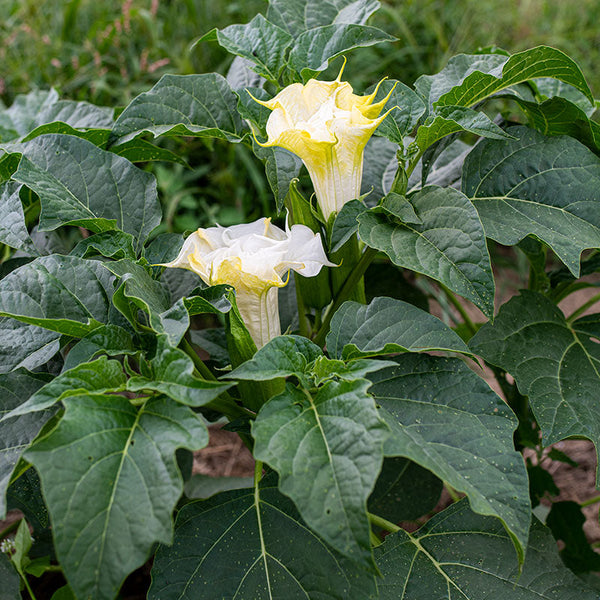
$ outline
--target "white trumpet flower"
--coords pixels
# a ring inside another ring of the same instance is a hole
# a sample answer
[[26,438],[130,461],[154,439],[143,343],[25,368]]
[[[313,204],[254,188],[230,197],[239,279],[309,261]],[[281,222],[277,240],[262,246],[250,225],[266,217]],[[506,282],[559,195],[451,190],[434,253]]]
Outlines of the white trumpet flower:
[[185,268],[197,273],[207,285],[228,284],[235,288],[237,305],[241,316],[258,348],[280,333],[277,288],[285,286],[287,282],[284,278],[291,268],[306,277],[316,276],[323,266],[336,266],[327,260],[320,237],[304,225],[294,225],[285,231],[273,225],[269,218],[262,218],[253,223],[224,227],[219,226],[199,229],[188,237],[176,259],[161,266]]
[[377,93],[377,89],[367,96],[355,95],[350,83],[341,81],[341,71],[336,81],[319,81],[311,78],[305,86],[298,82],[288,86],[268,102],[256,101],[272,110],[266,125],[268,139],[266,143],[256,142],[266,147],[277,146],[287,149],[302,159],[311,177],[319,206],[326,221],[333,212],[338,212],[346,202],[359,198],[362,178],[364,147],[374,131],[389,112],[379,116],[393,90],[381,101],[373,103]]

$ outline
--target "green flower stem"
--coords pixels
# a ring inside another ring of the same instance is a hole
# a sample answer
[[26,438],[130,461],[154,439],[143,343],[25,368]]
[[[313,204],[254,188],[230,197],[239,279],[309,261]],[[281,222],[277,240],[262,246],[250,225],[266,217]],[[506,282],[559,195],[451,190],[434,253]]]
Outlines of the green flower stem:
[[21,578],[30,596],[31,600],[37,600],[27,580],[27,578],[25,574],[21,574]]
[[470,331],[473,335],[477,332],[477,328],[469,316],[464,307],[451,290],[450,290],[443,284],[439,283],[440,287],[449,301],[457,310]]
[[346,279],[324,319],[322,324],[313,341],[320,346],[324,345],[325,338],[329,330],[331,320],[333,316],[342,303],[350,297],[355,287],[361,279],[369,266],[379,252],[375,249],[367,247],[355,267]]
[[[206,408],[220,412],[232,421],[241,417],[256,416],[253,412],[237,404],[233,398],[226,392],[222,392],[220,396],[205,405]],[[186,338],[183,338],[180,344],[180,348],[190,356],[199,375],[210,381],[219,381],[200,358]]]
[[382,543],[381,539],[371,530],[370,531],[370,538],[371,544],[373,547],[377,547],[381,545]]
[[391,533],[397,533],[401,528],[393,523],[387,520],[372,513],[368,512],[367,514],[370,522],[373,525]]
[[263,464],[261,461],[256,461],[255,464],[254,478],[254,482],[255,488],[259,484],[262,478]]
[[568,317],[567,322],[570,324],[575,320],[584,312],[599,301],[600,301],[600,293],[592,297],[577,309]]
[[600,502],[600,495],[599,495],[580,503],[580,506],[583,507],[591,506],[592,505]]

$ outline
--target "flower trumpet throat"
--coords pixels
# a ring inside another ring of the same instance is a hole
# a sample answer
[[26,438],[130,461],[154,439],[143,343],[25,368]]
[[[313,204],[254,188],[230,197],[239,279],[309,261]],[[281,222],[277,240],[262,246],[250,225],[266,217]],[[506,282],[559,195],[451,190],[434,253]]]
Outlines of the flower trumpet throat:
[[285,88],[268,102],[255,100],[272,111],[268,119],[266,127],[268,138],[266,143],[256,142],[266,147],[277,146],[291,151],[302,159],[311,177],[318,202],[326,221],[333,212],[338,212],[346,202],[360,197],[364,148],[370,137],[389,112],[380,115],[394,88],[381,101],[374,103],[379,86],[368,96],[355,95],[349,82],[341,82],[341,71],[336,80],[328,81],[309,80],[307,84],[295,83]]
[[277,288],[285,286],[289,278],[284,278],[291,269],[309,278],[318,274],[322,266],[336,266],[327,260],[320,237],[304,225],[294,225],[284,231],[272,224],[270,219],[264,218],[251,223],[225,227],[218,226],[197,230],[187,238],[176,259],[161,266],[186,268],[197,273],[207,285],[227,284],[235,287],[237,307],[258,349],[280,333]]

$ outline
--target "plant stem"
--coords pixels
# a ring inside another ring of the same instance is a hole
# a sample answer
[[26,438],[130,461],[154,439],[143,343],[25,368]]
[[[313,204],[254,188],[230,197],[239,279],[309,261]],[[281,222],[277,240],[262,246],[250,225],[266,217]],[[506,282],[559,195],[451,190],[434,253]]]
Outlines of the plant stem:
[[370,531],[370,538],[371,544],[373,547],[377,547],[381,545],[382,543],[381,539],[371,530]]
[[328,311],[318,332],[313,341],[320,346],[324,345],[325,338],[329,330],[330,323],[333,316],[342,303],[350,296],[355,286],[363,276],[369,266],[377,254],[377,250],[369,247],[368,246],[353,270],[346,279],[335,299]]
[[454,503],[458,502],[460,499],[460,497],[454,488],[450,486],[447,482],[444,482],[444,487],[445,487],[453,502]]
[[[237,404],[233,398],[226,392],[222,392],[219,397],[204,405],[207,408],[220,412],[231,420],[241,417],[254,417],[255,413]],[[208,381],[218,381],[218,380],[194,350],[192,346],[187,339],[183,338],[180,343],[180,348],[186,352],[191,358],[198,373]]]
[[594,497],[589,499],[581,503],[580,504],[581,507],[585,507],[590,506],[596,503],[600,502],[600,496],[596,496]]
[[460,314],[468,328],[473,335],[477,332],[477,328],[469,316],[464,307],[456,297],[452,291],[448,289],[445,285],[439,283],[439,285],[442,290],[447,298]]
[[600,301],[600,293],[591,298],[582,305],[577,309],[568,317],[567,322],[571,323],[584,312],[599,301]]
[[367,514],[370,522],[374,525],[391,533],[394,533],[400,530],[401,528],[393,523],[387,520],[372,513],[368,512]]
[[31,598],[31,600],[37,600],[30,586],[26,576],[24,575],[26,574],[22,574],[22,579],[27,590]]
[[261,461],[256,461],[255,463],[254,480],[254,485],[257,486],[260,482],[262,478],[263,464]]

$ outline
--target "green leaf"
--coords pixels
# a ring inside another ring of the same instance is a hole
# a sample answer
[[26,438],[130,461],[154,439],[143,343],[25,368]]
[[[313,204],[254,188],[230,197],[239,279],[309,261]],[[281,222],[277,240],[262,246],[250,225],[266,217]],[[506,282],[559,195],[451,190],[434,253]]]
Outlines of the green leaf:
[[328,351],[332,356],[347,360],[359,357],[406,352],[418,352],[436,350],[442,350],[454,352],[469,353],[469,349],[455,332],[437,318],[411,304],[391,298],[379,297],[366,306],[355,302],[345,302],[332,318],[330,331],[327,336],[326,343]]
[[415,141],[420,150],[423,151],[443,137],[459,132],[468,132],[488,139],[509,139],[513,137],[504,131],[489,118],[485,113],[461,106],[439,106],[418,129]]
[[140,94],[126,107],[117,120],[113,129],[113,134],[121,144],[132,139],[145,132],[150,132],[156,137],[162,135],[177,136],[214,137],[232,142],[240,141],[247,131],[237,111],[237,98],[222,75],[214,73],[195,75],[164,75],[150,91]]
[[331,232],[330,247],[330,252],[334,252],[340,249],[358,230],[358,216],[367,211],[368,209],[361,200],[355,199],[344,204],[341,209],[336,215]]
[[363,160],[363,176],[361,186],[361,196],[370,192],[366,200],[370,206],[376,205],[378,201],[389,192],[392,183],[398,166],[398,161],[396,155],[398,148],[397,144],[391,143],[387,138],[373,137],[366,144]]
[[288,193],[291,182],[297,177],[302,166],[302,161],[294,154],[282,148],[276,147],[270,148],[265,148],[260,146],[253,140],[253,150],[255,155],[260,159],[264,161],[266,176],[276,201],[277,212],[283,210],[285,198]]
[[0,184],[0,242],[13,248],[22,250],[28,254],[39,255],[29,235],[25,221],[22,205],[19,194],[21,187],[18,183],[10,181]]
[[132,162],[143,162],[162,161],[180,164],[188,168],[187,161],[174,152],[166,148],[162,148],[155,145],[148,141],[139,137],[127,142],[110,147],[110,151]]
[[367,392],[370,383],[363,379],[346,382],[328,382],[315,392],[296,388],[289,384],[283,393],[269,400],[261,409],[252,426],[252,434],[255,440],[254,455],[274,468],[280,475],[279,489],[293,500],[304,520],[329,544],[345,556],[368,568],[372,568],[372,557],[369,536],[369,525],[366,513],[366,500],[373,487],[383,459],[382,444],[388,430],[379,419],[373,399]]
[[2,138],[4,142],[25,135],[38,125],[39,116],[46,108],[50,107],[58,101],[58,93],[53,89],[45,91],[39,90],[33,91],[25,95],[18,95],[11,106],[7,109],[0,112],[0,131],[4,130],[11,135],[7,135],[2,131]]
[[530,125],[544,135],[567,135],[578,140],[596,154],[600,154],[600,125],[592,120],[588,116],[579,106],[561,97],[552,98],[541,103],[529,102],[516,97],[512,98],[524,111],[528,117]]
[[125,576],[145,562],[155,542],[170,543],[172,536],[171,514],[182,491],[182,479],[175,462],[175,448],[182,447],[197,450],[208,443],[208,432],[201,420],[187,408],[162,398],[150,399],[137,409],[121,396],[81,396],[64,400],[66,412],[56,429],[35,444],[25,456],[38,469],[53,526],[57,556],[76,597],[110,600],[114,598]]
[[508,406],[491,390],[486,382],[472,371],[460,360],[422,355],[405,355],[397,358],[397,367],[381,370],[368,376],[374,382],[371,391],[381,409],[382,416],[393,431],[384,446],[385,456],[404,456],[428,469],[458,491],[466,493],[475,512],[497,517],[502,521],[514,542],[521,562],[526,548],[531,511],[527,474],[520,454],[513,449],[513,434],[517,421]]
[[584,249],[600,247],[600,159],[578,141],[567,137],[546,137],[535,131],[522,127],[512,127],[507,130],[520,139],[503,142],[482,140],[465,160],[462,183],[463,192],[472,199],[479,213],[487,236],[505,245],[514,245],[530,233],[548,244],[575,276],[579,275],[580,254]]
[[194,474],[185,484],[184,489],[184,493],[187,498],[194,499],[206,499],[219,493],[237,489],[247,488],[253,485],[253,477],[215,477],[210,475],[198,474]]
[[566,55],[557,49],[545,46],[540,46],[513,55],[509,57],[497,54],[491,55],[460,55],[453,57],[441,72],[432,76],[421,76],[415,84],[417,91],[427,98],[429,103],[437,106],[446,105],[472,106],[484,99],[500,91],[528,80],[551,77],[571,85],[581,92],[593,103],[593,96],[578,65]]
[[83,139],[65,135],[44,135],[20,146],[23,157],[13,178],[26,185],[41,198],[40,230],[52,230],[65,224],[80,225],[96,232],[117,228],[133,235],[137,239],[136,250],[140,250],[149,234],[160,222],[161,214],[154,176],[140,170],[125,159],[100,149]]
[[104,356],[91,362],[79,364],[72,369],[64,371],[59,375],[30,396],[28,400],[0,418],[0,423],[7,419],[47,409],[67,397],[90,393],[103,393],[109,391],[123,391],[127,380],[120,361],[110,360]]
[[[375,135],[384,136],[394,143],[402,146],[405,136],[410,135],[425,112],[426,106],[421,97],[409,87],[399,81],[391,79],[386,79],[379,86],[374,102],[382,101],[393,88],[391,95],[382,111],[391,111],[375,131]],[[373,85],[365,93],[371,93],[375,89]]]
[[455,292],[470,300],[489,316],[493,315],[495,286],[482,225],[475,209],[464,195],[454,189],[428,186],[408,196],[417,216],[423,221],[421,225],[394,222],[375,212],[369,211],[359,217],[359,235],[367,245],[385,252],[395,264],[426,275],[442,283]]
[[181,598],[241,598],[257,600],[276,598],[291,600],[314,598],[333,600],[344,598],[372,600],[376,597],[374,578],[340,556],[303,523],[291,501],[279,493],[275,485],[266,482],[257,489],[242,489],[223,493],[206,500],[186,504],[177,517],[174,543],[171,547],[161,546],[156,554],[152,571],[152,583],[148,596],[149,600],[175,600]]
[[25,568],[31,560],[27,557],[32,545],[32,539],[28,525],[25,519],[21,519],[14,539],[15,549],[14,553],[11,556],[11,561],[19,573],[24,577],[25,575]]
[[22,453],[37,435],[42,427],[51,415],[50,411],[15,417],[4,421],[4,416],[19,406],[24,402],[48,380],[44,377],[34,375],[23,370],[18,372],[0,376],[0,423],[0,518],[4,518],[6,511],[5,495],[15,466],[19,460]]
[[378,565],[384,577],[378,584],[380,600],[420,600],[426,598],[440,600],[480,600],[484,598],[511,600],[596,600],[599,595],[565,568],[558,557],[555,543],[547,529],[534,519],[527,549],[527,556],[521,574],[509,537],[502,529],[497,520],[473,514],[464,500],[454,504],[433,518],[413,536],[402,530],[386,537],[384,544],[375,550]]
[[551,530],[555,539],[563,542],[564,546],[560,551],[560,555],[566,566],[576,573],[600,570],[600,555],[594,552],[587,539],[583,529],[586,518],[579,504],[572,501],[553,502],[545,523]]
[[367,20],[379,7],[379,2],[375,0],[331,0],[327,2],[315,2],[311,0],[270,0],[267,16],[268,20],[285,29],[295,37],[306,30],[335,23],[360,24],[365,24]]
[[99,262],[66,256],[52,255],[39,258],[13,271],[0,281],[0,315],[12,317],[20,321],[76,337],[82,337],[109,319],[110,307],[110,300],[113,290],[111,273]]
[[135,347],[130,333],[118,325],[110,324],[101,326],[89,333],[71,348],[66,357],[63,367],[64,372],[82,363],[90,361],[97,355],[101,353],[111,356],[128,355],[135,354],[137,351]]
[[229,373],[224,376],[227,378],[258,381],[264,381],[282,377],[286,377],[294,375],[304,381],[309,372],[309,366],[314,360],[323,355],[322,350],[315,344],[306,338],[294,335],[287,335],[274,338],[256,352],[254,356]]
[[232,62],[227,72],[226,79],[233,90],[237,92],[249,88],[260,89],[265,82],[265,79],[252,70],[253,62],[237,55]]
[[404,196],[394,192],[389,192],[382,200],[381,204],[379,206],[382,210],[391,215],[396,217],[405,223],[421,225],[422,221],[416,214],[412,205]]
[[541,429],[545,446],[573,435],[582,435],[596,443],[600,437],[600,414],[597,409],[598,401],[597,391],[600,384],[600,346],[596,341],[600,335],[600,315],[589,315],[570,324],[559,309],[549,300],[539,293],[523,290],[520,296],[515,297],[502,306],[493,324],[485,324],[471,340],[470,345],[473,351],[489,362],[509,372],[514,378],[521,394],[528,396],[532,409]]
[[426,469],[407,459],[398,457],[386,457],[374,489],[368,501],[368,511],[395,523],[402,521],[415,520],[433,510],[438,502],[443,488],[443,482]]
[[23,600],[19,590],[20,586],[20,578],[16,571],[11,564],[10,560],[6,554],[0,552],[0,581],[2,581],[2,585],[0,588],[0,600]]
[[[261,14],[257,14],[249,23],[241,25],[231,25],[221,30],[216,30],[216,38],[219,44],[229,52],[242,57],[254,63],[253,70],[270,81],[277,82],[285,63],[285,56],[287,49],[291,46],[293,39],[289,33],[264,18]],[[211,32],[199,40],[206,39]]]
[[170,346],[167,336],[159,335],[157,343],[156,355],[150,360],[151,376],[135,376],[130,378],[127,383],[127,389],[131,391],[152,390],[165,394],[176,401],[186,405],[197,407],[202,406],[213,400],[233,384],[229,383],[203,380],[193,375],[194,365],[190,357],[180,349]]
[[596,110],[595,105],[586,95],[572,86],[555,79],[549,78],[542,78],[536,80],[534,84],[542,98],[546,98],[550,99],[556,97],[565,99],[578,106],[590,118]]
[[330,60],[352,49],[359,47],[365,47],[384,42],[391,42],[398,39],[375,27],[362,25],[337,23],[308,30],[299,35],[289,55],[289,64],[306,79],[327,68]]
[[105,231],[81,240],[70,253],[71,256],[77,256],[82,258],[86,258],[100,255],[105,257],[112,258],[116,260],[125,258],[135,260],[136,258],[136,252],[134,248],[135,240],[132,235],[121,231]]
[[324,356],[319,356],[311,366],[311,374],[314,378],[316,384],[318,385],[330,379],[336,379],[352,381],[358,379],[366,377],[369,373],[395,364],[390,361],[371,359],[354,359],[347,363],[341,360],[330,359]]
[[12,318],[0,318],[0,373],[5,373],[21,367],[32,370],[48,362],[58,351],[60,346],[59,333],[17,321]]

